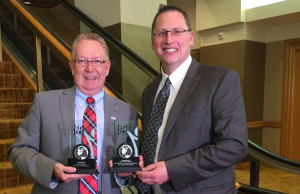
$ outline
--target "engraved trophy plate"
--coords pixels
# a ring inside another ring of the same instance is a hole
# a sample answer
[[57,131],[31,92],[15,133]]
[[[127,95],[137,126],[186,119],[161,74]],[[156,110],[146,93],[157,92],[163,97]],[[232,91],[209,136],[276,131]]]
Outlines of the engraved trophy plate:
[[82,122],[83,121],[73,121],[72,128],[71,126],[69,137],[70,135],[70,155],[68,159],[68,166],[71,166],[76,168],[76,172],[73,173],[76,174],[98,174],[98,170],[96,168],[96,161],[95,157],[92,156],[91,151],[92,151],[88,146],[81,143],[81,137],[83,133]]
[[138,125],[137,121],[115,121],[115,158],[114,156],[112,160],[113,162],[113,166],[110,170],[110,172],[131,172],[140,171],[141,169],[139,165],[138,148]]

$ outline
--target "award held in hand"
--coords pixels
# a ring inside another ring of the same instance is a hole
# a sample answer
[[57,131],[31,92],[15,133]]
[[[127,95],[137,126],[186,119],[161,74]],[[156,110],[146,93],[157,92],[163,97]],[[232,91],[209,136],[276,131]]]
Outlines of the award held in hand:
[[140,171],[141,169],[139,165],[138,148],[138,125],[137,121],[115,121],[115,155],[112,160],[113,161],[113,165],[111,169],[110,168],[110,172],[131,172]]
[[[93,135],[87,136],[86,140],[87,144],[82,143],[82,136],[86,133],[83,129],[83,126],[79,123],[82,123],[82,121],[74,121],[72,125],[72,127],[70,131],[70,155],[68,159],[68,166],[71,166],[76,168],[76,170],[75,174],[98,174],[98,171],[96,167],[96,159],[95,155],[93,151],[92,144],[96,143],[94,139],[93,140],[92,136]],[[92,134],[93,134],[96,129],[92,129]]]

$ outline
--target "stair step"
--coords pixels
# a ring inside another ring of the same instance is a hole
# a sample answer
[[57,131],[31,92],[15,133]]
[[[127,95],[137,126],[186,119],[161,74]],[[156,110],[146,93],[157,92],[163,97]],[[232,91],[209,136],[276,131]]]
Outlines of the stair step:
[[13,74],[14,72],[14,66],[12,62],[10,61],[3,61],[1,62],[0,63],[0,73],[5,74]]
[[[14,138],[9,138],[11,139],[0,139],[0,162],[7,162],[9,161],[8,156],[8,152],[12,144],[13,144],[15,140]],[[0,179],[1,181],[1,177],[0,175]]]
[[15,187],[3,188],[5,189],[0,189],[0,194],[29,194],[31,193],[31,189],[33,185],[34,184],[23,184],[25,185],[20,185]]
[[35,94],[35,90],[32,88],[0,88],[0,102],[12,103],[15,102],[32,102]]
[[[1,103],[0,101],[0,121],[3,119],[7,120],[8,119],[16,119],[25,118],[26,115],[31,106],[32,103],[31,102],[17,103]],[[1,126],[0,128],[1,130]]]
[[0,74],[0,88],[23,88],[24,86],[24,79],[22,74]]
[[25,184],[31,183],[31,181],[17,172],[17,171],[13,169],[11,163],[9,162],[0,162],[0,189],[8,188],[9,187],[13,187]]
[[[21,71],[16,67],[12,61],[2,61],[0,64],[0,139],[0,194],[10,194],[19,193],[26,194],[31,192],[32,185],[32,181],[27,178],[23,176],[14,169],[9,161],[8,156],[8,152],[10,148],[14,142],[16,137],[18,127],[24,119],[32,103],[34,96],[36,92],[33,88],[24,88],[29,86],[23,76]],[[9,56],[4,51],[3,56],[3,60],[10,60],[11,56]]]
[[17,133],[18,128],[21,123],[24,119],[11,119],[1,120],[0,118],[0,135],[1,139],[4,139],[15,138]]

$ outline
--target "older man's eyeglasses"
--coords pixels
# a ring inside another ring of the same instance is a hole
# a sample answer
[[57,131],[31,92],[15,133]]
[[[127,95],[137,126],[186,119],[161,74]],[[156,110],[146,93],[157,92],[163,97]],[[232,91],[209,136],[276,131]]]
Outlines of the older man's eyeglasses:
[[84,67],[88,65],[88,63],[90,63],[94,66],[96,67],[100,66],[106,62],[108,60],[92,60],[88,61],[90,60],[78,59],[80,60],[74,60],[74,61],[76,64],[77,65],[81,67]]
[[191,30],[175,29],[171,30],[164,30],[154,33],[152,33],[152,36],[155,37],[166,37],[168,33],[169,31],[171,35],[172,36],[179,36],[183,33],[188,31],[192,31]]

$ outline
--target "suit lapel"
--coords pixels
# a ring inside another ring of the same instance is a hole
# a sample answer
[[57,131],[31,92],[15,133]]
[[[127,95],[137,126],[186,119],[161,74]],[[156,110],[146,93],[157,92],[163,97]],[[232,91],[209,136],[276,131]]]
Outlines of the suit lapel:
[[199,74],[199,64],[193,59],[182,84],[174,102],[170,111],[169,114],[164,133],[162,142],[163,141],[165,141],[172,129],[175,122],[178,118],[182,109],[186,102],[188,98],[194,89],[194,88],[198,83],[199,80],[201,76],[201,71]]
[[[105,123],[104,121],[105,136],[107,131],[112,131],[108,133],[113,133],[114,126],[111,126],[111,122],[117,119],[118,110],[115,105],[116,105],[116,102],[115,102],[113,97],[110,96],[106,93],[105,92],[104,99],[104,114]],[[104,138],[104,142],[105,144],[105,140]]]
[[118,117],[118,109],[116,105],[116,101],[115,101],[113,96],[112,98],[109,94],[105,93],[104,96],[104,125],[103,154],[102,158],[103,162],[102,168],[103,172],[107,172],[109,168],[108,165],[108,159],[110,159],[114,156],[110,154],[114,152],[110,149],[114,149],[114,135],[115,137],[114,130],[114,121],[119,118]]
[[75,117],[75,85],[74,87],[64,90],[63,91],[61,96],[59,96],[59,101],[61,116],[64,128],[66,135],[65,134],[66,140],[70,145],[70,140],[69,136],[70,134],[70,129],[72,125],[72,121],[74,121]]

